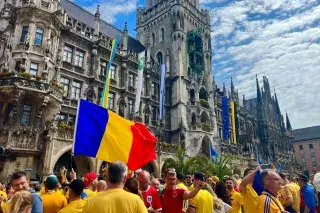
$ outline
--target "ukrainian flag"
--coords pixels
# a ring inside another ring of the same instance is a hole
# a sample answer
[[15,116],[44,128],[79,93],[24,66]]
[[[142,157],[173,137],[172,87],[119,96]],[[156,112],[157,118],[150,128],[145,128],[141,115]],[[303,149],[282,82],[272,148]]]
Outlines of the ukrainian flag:
[[109,162],[119,160],[127,164],[127,165],[130,170],[136,170],[143,167],[152,160],[156,159],[155,146],[157,139],[147,128],[144,124],[126,120],[110,110],[104,108],[95,104],[80,99],[79,103],[78,112],[75,130],[73,150],[73,155],[80,155],[87,156],[103,160]]

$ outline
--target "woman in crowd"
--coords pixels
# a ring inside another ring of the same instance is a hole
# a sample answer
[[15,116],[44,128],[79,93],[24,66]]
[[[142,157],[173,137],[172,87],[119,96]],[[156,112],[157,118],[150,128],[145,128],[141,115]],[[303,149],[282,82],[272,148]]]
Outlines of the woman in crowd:
[[19,191],[14,194],[11,199],[11,213],[31,213],[33,201],[33,197],[31,193],[29,191],[21,190],[23,191]]
[[124,186],[124,190],[126,191],[137,195],[140,196],[141,199],[144,199],[142,198],[142,194],[139,190],[138,182],[136,178],[132,177],[131,177],[127,179],[125,184]]
[[227,190],[224,183],[222,182],[218,182],[220,183],[217,183],[215,188],[215,192],[218,197],[219,198],[225,203],[229,205],[231,205],[230,197],[228,195]]

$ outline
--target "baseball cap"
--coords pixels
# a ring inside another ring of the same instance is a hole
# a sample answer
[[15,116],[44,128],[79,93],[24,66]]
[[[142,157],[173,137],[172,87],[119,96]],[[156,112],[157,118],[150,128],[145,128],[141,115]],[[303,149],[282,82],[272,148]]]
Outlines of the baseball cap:
[[49,176],[48,176],[44,182],[47,187],[51,190],[56,188],[58,184],[58,182],[59,182],[57,177],[55,175],[51,175]]
[[84,177],[84,183],[85,187],[89,186],[96,178],[97,180],[97,176],[96,173],[92,172],[91,173],[87,173]]
[[78,195],[82,195],[81,194],[83,191],[85,186],[83,181],[80,179],[76,179],[74,180],[69,184],[69,188],[75,193]]

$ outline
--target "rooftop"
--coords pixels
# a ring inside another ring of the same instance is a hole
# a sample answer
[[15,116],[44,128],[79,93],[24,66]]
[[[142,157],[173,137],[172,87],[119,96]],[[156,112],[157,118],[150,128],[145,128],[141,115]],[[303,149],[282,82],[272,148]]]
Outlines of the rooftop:
[[292,131],[292,135],[294,136],[294,142],[303,141],[311,140],[316,139],[320,139],[320,124],[319,126],[315,126],[306,128],[298,129]]
[[[68,0],[61,0],[61,4],[62,6],[68,14],[68,16],[69,16],[85,24],[94,29],[95,27],[95,16],[83,8],[76,4]],[[113,39],[117,37],[118,35],[122,35],[123,32],[110,24],[102,20],[100,20],[100,32],[109,37]],[[134,51],[138,53],[143,51],[145,48],[139,41],[129,36],[128,43],[128,49]]]

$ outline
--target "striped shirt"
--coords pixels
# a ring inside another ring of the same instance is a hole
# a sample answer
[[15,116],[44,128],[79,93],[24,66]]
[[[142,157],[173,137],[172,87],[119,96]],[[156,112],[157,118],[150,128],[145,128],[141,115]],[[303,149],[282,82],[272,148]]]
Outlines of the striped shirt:
[[264,191],[259,197],[258,206],[258,213],[280,213],[285,211],[284,208],[280,202],[275,196],[268,192]]

